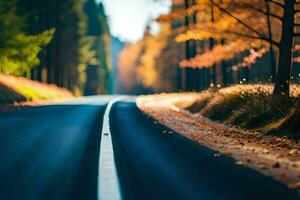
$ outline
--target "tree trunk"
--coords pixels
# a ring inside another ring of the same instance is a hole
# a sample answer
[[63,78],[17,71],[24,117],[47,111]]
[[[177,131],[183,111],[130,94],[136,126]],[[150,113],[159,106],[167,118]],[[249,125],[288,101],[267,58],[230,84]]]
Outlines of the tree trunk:
[[290,80],[292,65],[292,54],[294,30],[294,24],[295,4],[295,0],[285,0],[284,11],[282,26],[282,33],[281,40],[279,46],[279,62],[278,69],[276,77],[274,90],[273,95],[273,100],[275,100],[275,102],[278,98],[285,97],[289,97],[290,91]]
[[[217,84],[217,75],[216,68],[216,64],[214,64],[211,69],[212,69],[211,78],[211,80],[214,82],[211,82],[215,85],[214,86]],[[213,50],[213,48],[215,44],[215,43],[214,39],[210,38],[210,50]]]
[[224,61],[223,60],[221,64],[222,68],[222,84],[226,86],[227,84],[228,86],[228,79],[227,75],[228,77],[227,72],[227,63]]
[[[226,61],[222,61],[221,63],[222,77],[222,84],[226,86],[227,85],[228,85],[227,69],[227,65]],[[225,44],[225,40],[223,38],[221,41],[222,46],[223,45]]]
[[[200,77],[200,69],[196,68],[194,71],[193,84],[193,90],[198,91],[200,88],[199,84],[200,80],[199,81]],[[197,54],[197,41],[192,41],[192,55],[190,56],[195,57]],[[195,27],[197,24],[197,12],[196,10],[193,14],[192,18],[193,24]],[[192,5],[195,6],[197,5],[196,0],[192,0]]]
[[[276,70],[276,65],[274,51],[273,44],[274,43],[270,42],[270,56],[271,72],[271,76],[272,76],[271,78],[272,82],[275,82]],[[271,23],[270,8],[268,1],[269,0],[265,0],[265,4],[267,15],[267,19],[268,33],[270,41],[274,40],[273,39]]]
[[[190,85],[189,84],[189,80],[187,80],[191,77],[188,77],[188,73],[189,74],[187,69],[182,69],[182,82],[183,86],[182,87],[183,91],[189,90]],[[185,55],[185,57],[187,60],[190,59],[190,42],[188,39],[186,42]],[[185,16],[185,25],[187,31],[189,27],[189,16]],[[188,0],[185,0],[184,3],[185,5],[185,9],[188,9],[189,8],[189,4]]]
[[[216,65],[213,65],[212,68],[212,78],[214,86],[216,86],[217,82],[217,78],[216,75],[217,77],[216,70]],[[214,15],[214,8],[212,2],[211,5],[211,22],[213,23],[215,22]],[[210,50],[212,50],[215,44],[215,42],[213,38],[210,38]]]

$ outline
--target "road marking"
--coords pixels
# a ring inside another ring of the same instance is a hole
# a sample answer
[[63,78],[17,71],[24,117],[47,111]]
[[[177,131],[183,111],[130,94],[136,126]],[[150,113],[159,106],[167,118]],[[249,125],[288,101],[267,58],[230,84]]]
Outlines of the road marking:
[[122,200],[121,189],[119,182],[119,180],[116,169],[114,155],[112,142],[109,121],[109,117],[110,111],[114,103],[115,103],[125,98],[126,97],[116,97],[109,102],[106,109],[104,114],[103,121],[101,136],[100,151],[99,158],[98,181],[98,195],[97,193],[98,200]]

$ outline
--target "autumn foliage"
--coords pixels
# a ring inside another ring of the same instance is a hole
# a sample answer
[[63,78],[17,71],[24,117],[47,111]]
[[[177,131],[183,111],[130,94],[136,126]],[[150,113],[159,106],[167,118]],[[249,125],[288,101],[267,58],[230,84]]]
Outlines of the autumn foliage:
[[[143,43],[138,56],[136,56],[134,69],[136,76],[136,82],[144,88],[149,88],[153,91],[172,91],[176,90],[185,91],[203,90],[209,87],[224,86],[239,83],[274,83],[273,102],[280,101],[291,95],[290,84],[299,82],[300,72],[298,65],[300,52],[299,47],[300,3],[294,0],[256,0],[252,1],[246,0],[172,0],[172,12],[160,16],[156,21],[161,25],[160,34],[152,35],[147,30],[144,37],[139,43]],[[168,76],[169,72],[174,77]]]

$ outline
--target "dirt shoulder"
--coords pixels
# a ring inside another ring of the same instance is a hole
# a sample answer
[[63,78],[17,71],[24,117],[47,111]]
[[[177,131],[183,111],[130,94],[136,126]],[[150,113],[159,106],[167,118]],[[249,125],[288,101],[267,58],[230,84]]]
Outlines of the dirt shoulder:
[[29,107],[39,106],[43,106],[60,103],[60,102],[64,102],[70,100],[71,100],[75,97],[69,97],[71,98],[59,99],[41,100],[27,101],[21,102],[17,102],[10,104],[0,104],[0,114],[4,114],[10,112],[17,111],[24,108]]
[[210,120],[198,114],[193,114],[181,108],[192,103],[198,98],[198,93],[187,93],[177,94],[165,94],[141,96],[137,99],[137,105],[141,110],[163,124],[177,132],[199,143],[219,152],[213,156],[217,158],[223,155],[233,157],[236,161],[236,165],[243,165],[254,169],[262,173],[286,184],[291,188],[300,189],[300,146],[294,141],[285,137],[267,136],[254,132],[246,131],[238,129],[216,122]]
[[47,105],[63,101],[74,98],[74,96],[71,91],[57,86],[52,84],[48,84],[37,81],[33,81],[22,77],[17,77],[9,75],[0,74],[0,114],[12,111],[18,110],[24,107],[34,106],[38,106]]

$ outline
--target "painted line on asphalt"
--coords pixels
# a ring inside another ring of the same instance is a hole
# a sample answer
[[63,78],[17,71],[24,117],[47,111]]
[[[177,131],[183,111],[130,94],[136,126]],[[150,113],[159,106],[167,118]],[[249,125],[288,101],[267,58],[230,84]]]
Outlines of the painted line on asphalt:
[[115,162],[111,134],[109,121],[109,117],[110,111],[114,103],[125,99],[124,95],[123,97],[117,97],[111,100],[108,104],[104,114],[103,121],[101,136],[100,151],[99,158],[98,181],[98,185],[97,196],[98,200],[121,200],[122,198],[121,189],[117,172]]

